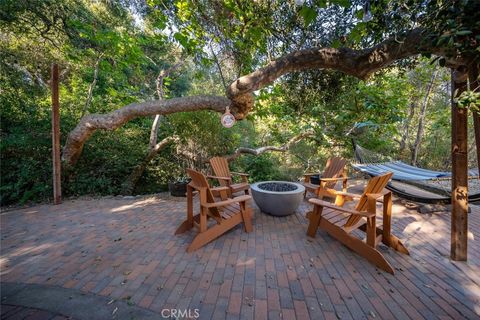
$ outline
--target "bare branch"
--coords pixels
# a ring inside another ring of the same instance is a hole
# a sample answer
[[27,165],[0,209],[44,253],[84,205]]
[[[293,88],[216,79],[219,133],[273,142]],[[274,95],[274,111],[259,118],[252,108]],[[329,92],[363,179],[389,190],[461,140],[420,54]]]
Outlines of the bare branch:
[[241,147],[237,148],[235,152],[231,155],[226,157],[228,161],[232,161],[238,157],[242,154],[249,154],[257,156],[263,153],[268,152],[284,152],[288,151],[291,147],[305,138],[314,137],[315,135],[313,131],[307,131],[291,138],[288,142],[283,145],[278,147],[276,146],[265,146],[254,149],[254,148]]
[[98,57],[95,62],[94,67],[93,81],[91,83],[88,90],[86,102],[85,103],[82,112],[81,117],[83,117],[86,113],[87,112],[93,96],[93,91],[95,87],[98,78],[99,66],[101,60],[104,55],[103,51]]

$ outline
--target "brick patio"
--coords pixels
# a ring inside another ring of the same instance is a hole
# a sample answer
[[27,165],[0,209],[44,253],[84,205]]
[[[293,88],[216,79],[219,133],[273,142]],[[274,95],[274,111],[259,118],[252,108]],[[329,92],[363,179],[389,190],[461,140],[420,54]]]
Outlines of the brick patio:
[[480,207],[473,206],[470,216],[469,263],[449,261],[450,238],[448,213],[422,215],[407,209],[396,199],[394,206],[393,231],[411,251],[410,257],[381,246],[382,252],[396,269],[395,276],[382,272],[320,230],[314,240],[306,237],[307,221],[304,214],[310,206],[305,202],[296,215],[282,218],[268,216],[255,210],[254,232],[247,234],[239,227],[192,254],[186,254],[185,249],[195,235],[193,231],[175,237],[174,231],[185,216],[186,202],[184,198],[173,198],[163,194],[156,197],[125,199],[110,198],[68,201],[58,206],[46,205],[6,212],[1,215],[1,282],[33,283],[75,289],[127,302],[160,313],[162,309],[199,309],[200,319],[338,319],[376,318],[381,319],[447,319],[480,319]]

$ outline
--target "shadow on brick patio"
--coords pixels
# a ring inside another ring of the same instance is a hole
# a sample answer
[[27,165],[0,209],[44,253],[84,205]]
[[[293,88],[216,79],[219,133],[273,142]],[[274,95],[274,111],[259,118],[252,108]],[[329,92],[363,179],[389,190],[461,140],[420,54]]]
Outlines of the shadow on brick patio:
[[296,215],[276,219],[255,210],[254,231],[247,235],[240,226],[190,255],[184,251],[195,235],[192,231],[175,237],[174,231],[185,216],[186,200],[162,195],[156,197],[118,198],[67,201],[59,206],[46,205],[6,212],[1,215],[1,283],[22,283],[74,289],[112,301],[117,300],[161,314],[162,310],[198,310],[201,319],[295,319],[341,319],[377,318],[383,319],[464,318],[474,319],[480,317],[480,207],[471,206],[468,263],[449,261],[450,226],[448,213],[422,215],[407,209],[396,199],[394,206],[393,232],[402,239],[412,255],[406,256],[385,247],[379,248],[396,270],[395,276],[381,271],[321,231],[312,239],[306,237],[308,202],[303,203]]

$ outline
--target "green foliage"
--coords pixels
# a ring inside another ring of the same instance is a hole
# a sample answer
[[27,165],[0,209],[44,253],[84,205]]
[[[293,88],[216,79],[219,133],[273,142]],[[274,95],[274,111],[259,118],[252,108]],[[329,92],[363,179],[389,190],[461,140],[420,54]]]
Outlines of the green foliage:
[[253,182],[261,181],[276,180],[283,180],[280,172],[278,169],[278,160],[274,156],[267,154],[262,154],[258,156],[245,156],[239,160],[237,165],[245,172],[249,173],[249,180]]
[[480,92],[478,92],[471,90],[466,90],[461,93],[455,100],[459,107],[464,108],[466,108],[473,112],[480,112]]
[[[1,205],[45,200],[51,198],[51,159],[49,71],[52,61],[61,66],[61,117],[62,143],[84,114],[110,112],[130,103],[157,98],[156,81],[159,72],[180,60],[185,60],[184,67],[164,79],[165,98],[197,94],[222,94],[231,80],[293,50],[322,46],[365,48],[395,34],[400,43],[403,31],[419,26],[426,29],[426,41],[446,48],[450,56],[464,55],[478,64],[479,20],[478,1],[389,1],[371,1],[368,9],[363,0],[297,1],[200,1],[182,0],[112,1],[54,0],[24,1],[3,0],[0,4],[0,96]],[[419,121],[418,109],[424,98],[426,85],[435,69],[447,64],[447,59],[439,58],[431,64],[422,59],[399,63],[365,81],[327,70],[314,70],[288,74],[271,86],[259,91],[254,112],[230,130],[220,126],[219,115],[209,112],[182,113],[166,116],[161,124],[158,140],[174,135],[179,137],[179,142],[168,146],[148,166],[135,191],[143,194],[164,190],[168,182],[184,176],[186,166],[208,171],[207,161],[211,156],[232,154],[239,147],[281,146],[300,133],[313,130],[315,136],[293,145],[288,152],[241,156],[233,164],[235,170],[250,173],[251,180],[297,180],[306,171],[320,171],[329,157],[339,155],[352,159],[350,138],[354,137],[367,147],[408,162]],[[114,132],[97,132],[87,143],[78,164],[64,172],[63,190],[65,196],[118,194],[130,173],[145,158],[152,118],[133,120]],[[442,72],[428,102],[419,165],[444,170],[449,167],[449,98],[447,94],[447,76]],[[457,98],[459,105],[478,112],[479,95],[474,91],[468,91]],[[399,144],[409,120],[410,126],[406,136],[406,147],[400,152]],[[417,112],[410,117],[411,107]]]
[[[160,70],[169,66],[176,53],[164,39],[146,30],[135,29],[128,10],[112,2],[54,1],[2,1],[0,5],[0,21],[2,41],[0,45],[1,159],[1,205],[49,199],[52,193],[51,167],[50,95],[47,83],[51,62],[57,62],[60,66],[61,74],[60,101],[62,144],[83,113],[102,113],[109,112],[127,104],[156,96],[155,80]],[[87,194],[118,194],[122,184],[134,167],[144,158],[152,119],[136,119],[115,132],[98,132],[85,147],[84,152],[77,166],[64,172],[63,193],[65,197]],[[181,72],[166,81],[166,97],[183,95],[189,88],[189,73]],[[98,60],[98,76],[93,90],[91,104],[86,105],[88,91],[94,80],[95,65]]]

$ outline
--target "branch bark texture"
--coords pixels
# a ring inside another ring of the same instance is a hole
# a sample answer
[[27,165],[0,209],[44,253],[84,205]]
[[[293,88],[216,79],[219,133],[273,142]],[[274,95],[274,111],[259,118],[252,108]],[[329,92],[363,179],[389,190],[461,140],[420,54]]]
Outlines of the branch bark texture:
[[359,78],[364,79],[376,71],[400,59],[418,54],[423,51],[443,55],[441,48],[435,48],[423,43],[424,38],[423,29],[418,28],[407,32],[401,39],[395,38],[388,39],[373,47],[361,50],[355,50],[347,48],[315,48],[296,51],[267,64],[266,66],[236,80],[227,89],[227,98],[216,96],[200,96],[170,99],[165,101],[153,101],[131,104],[106,115],[88,115],[82,118],[77,126],[69,135],[63,151],[62,159],[68,164],[74,164],[80,155],[85,142],[97,129],[114,130],[133,118],[159,114],[163,115],[178,112],[205,110],[211,110],[221,112],[228,106],[237,119],[243,119],[252,109],[254,105],[254,99],[253,92],[270,84],[281,76],[291,72],[309,69],[327,68],[338,70]]
[[266,152],[284,152],[288,151],[291,147],[302,140],[306,138],[313,137],[316,135],[311,131],[307,131],[291,138],[288,142],[281,146],[265,146],[257,148],[253,148],[243,147],[237,148],[233,154],[226,157],[229,162],[237,158],[243,154],[249,154],[257,156]]
[[65,146],[63,150],[62,159],[66,164],[74,165],[81,154],[85,143],[97,129],[110,130],[115,130],[130,120],[139,117],[151,116],[158,114],[164,115],[179,112],[184,112],[204,110],[211,110],[221,112],[225,110],[226,106],[231,105],[228,98],[216,96],[192,96],[190,97],[175,98],[159,101],[157,100],[140,103],[133,103],[108,114],[90,114],[83,117],[75,128],[69,134]]
[[254,100],[252,92],[260,89],[270,84],[281,76],[291,72],[312,69],[326,68],[338,70],[361,79],[365,79],[373,73],[397,60],[418,54],[422,51],[428,50],[433,53],[442,54],[441,49],[423,47],[424,40],[423,29],[418,28],[410,31],[400,41],[396,38],[390,38],[373,47],[362,50],[355,50],[347,48],[315,48],[296,51],[269,63],[268,65],[238,79],[231,84],[227,91],[227,95],[232,101],[232,109],[236,114],[237,118],[243,118],[252,109]]

